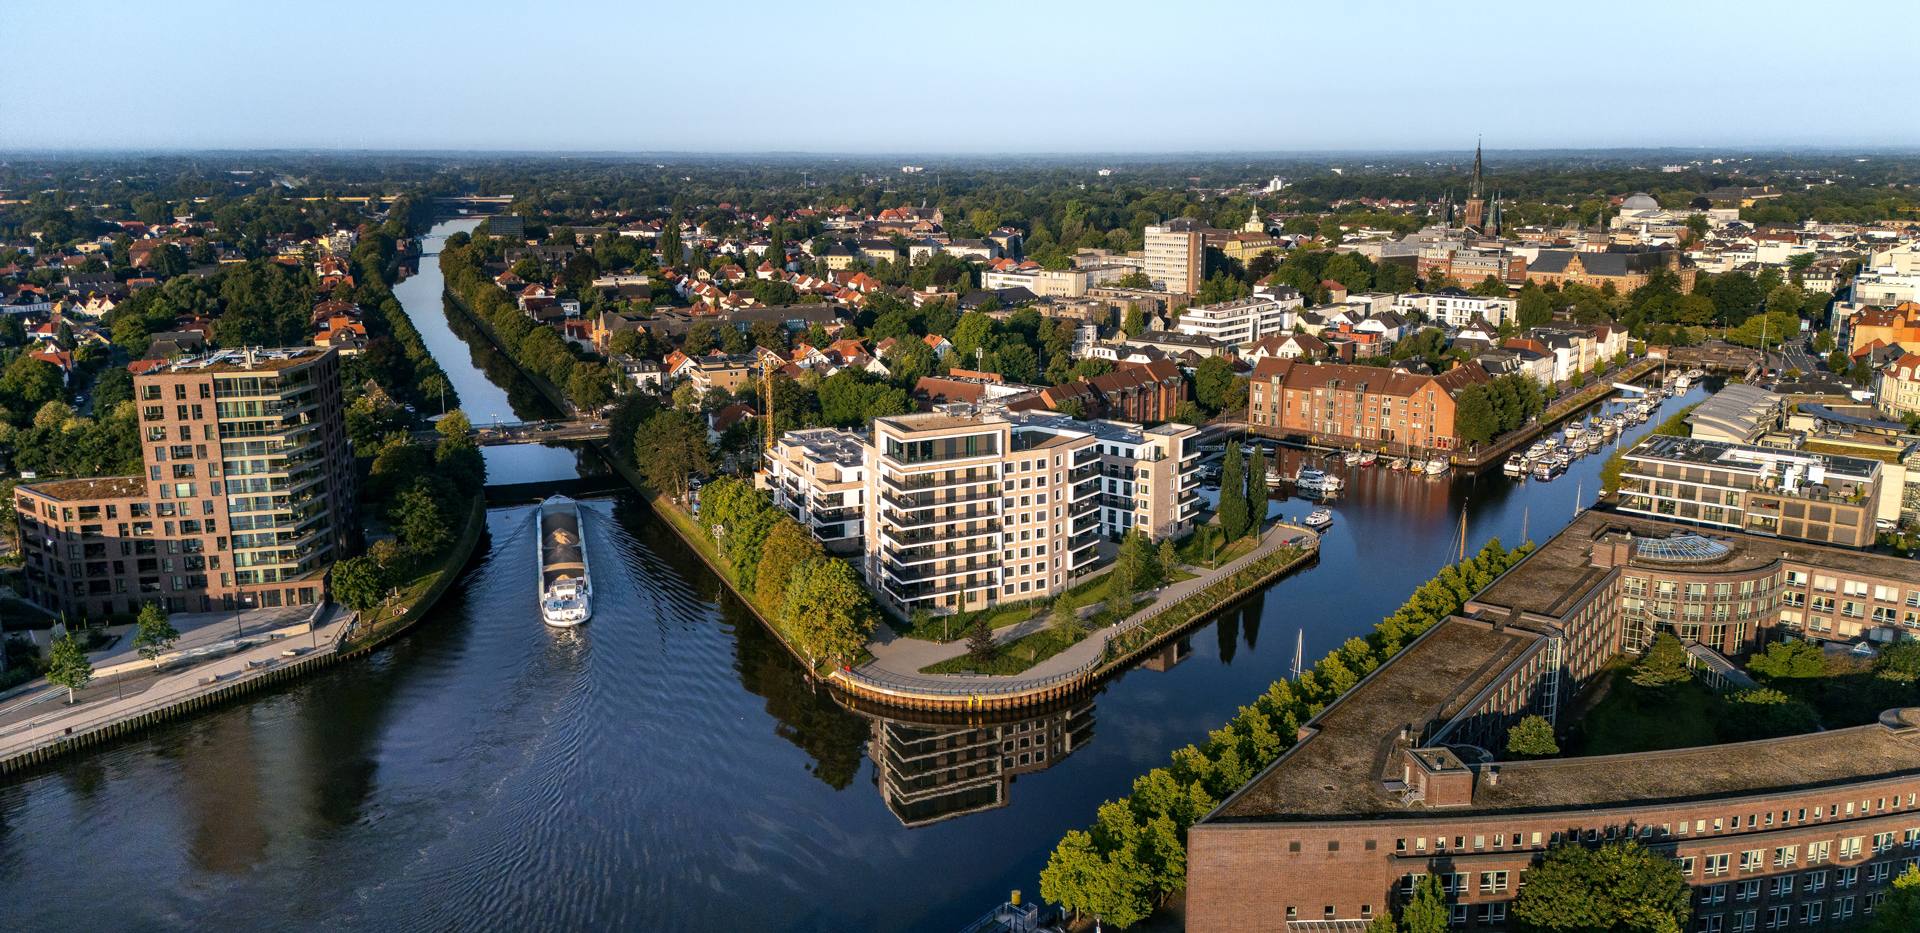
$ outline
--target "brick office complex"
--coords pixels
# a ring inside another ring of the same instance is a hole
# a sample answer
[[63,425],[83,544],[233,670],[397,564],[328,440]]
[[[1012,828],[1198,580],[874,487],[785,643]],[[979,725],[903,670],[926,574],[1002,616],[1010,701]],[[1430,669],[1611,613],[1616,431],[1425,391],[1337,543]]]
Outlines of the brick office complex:
[[[1411,891],[1420,876],[1439,872],[1448,890],[1456,929],[1507,930],[1510,904],[1534,861],[1556,844],[1590,844],[1628,834],[1675,859],[1694,890],[1695,930],[1736,933],[1858,919],[1883,897],[1889,881],[1920,855],[1920,709],[1890,710],[1875,724],[1763,741],[1645,753],[1496,763],[1482,750],[1503,748],[1506,728],[1523,714],[1559,717],[1577,691],[1614,655],[1644,643],[1650,631],[1669,630],[1729,649],[1758,644],[1758,634],[1775,627],[1828,635],[1794,607],[1818,590],[1861,592],[1874,609],[1920,612],[1920,587],[1910,561],[1742,534],[1708,538],[1671,524],[1589,512],[1302,727],[1300,742],[1197,825],[1189,835],[1188,924],[1195,931],[1286,928],[1357,933]],[[1912,613],[1899,627],[1920,629]]]
[[136,376],[135,393],[145,475],[56,481],[18,486],[14,498],[23,543],[25,596],[51,610],[93,617],[130,612],[156,601],[172,612],[315,604],[325,597],[325,574],[357,531],[353,458],[345,432],[337,352],[320,347],[280,350],[231,350],[178,360]]
[[1248,420],[1251,425],[1274,433],[1316,436],[1342,441],[1400,443],[1411,447],[1449,450],[1461,447],[1454,421],[1457,394],[1466,387],[1491,380],[1478,364],[1466,363],[1439,375],[1427,375],[1396,369],[1347,364],[1315,364],[1301,360],[1270,357],[1258,361],[1250,378]]

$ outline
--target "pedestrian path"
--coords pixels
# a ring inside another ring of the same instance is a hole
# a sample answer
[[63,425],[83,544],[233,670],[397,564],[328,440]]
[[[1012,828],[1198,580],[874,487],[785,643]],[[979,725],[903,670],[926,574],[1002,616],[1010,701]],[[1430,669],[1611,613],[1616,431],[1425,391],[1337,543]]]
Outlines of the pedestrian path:
[[[942,643],[899,636],[884,628],[867,647],[874,659],[851,670],[851,676],[902,689],[964,693],[990,683],[997,693],[1045,683],[1093,666],[1104,656],[1109,640],[1167,606],[1173,605],[1288,545],[1315,541],[1316,535],[1305,528],[1276,522],[1263,534],[1257,547],[1219,568],[1209,571],[1189,566],[1184,568],[1199,575],[1153,591],[1154,601],[1143,605],[1125,620],[1101,628],[1075,644],[1016,675],[924,674],[922,668],[966,654],[968,648],[964,641]],[[1050,615],[1043,614],[995,632],[995,643],[1002,646],[1052,625]]]
[[137,657],[127,638],[91,659],[96,671],[118,671],[117,676],[99,677],[67,703],[67,691],[40,679],[9,693],[0,703],[0,762],[45,746],[151,713],[271,672],[316,654],[335,652],[355,616],[326,607],[302,607],[281,612],[203,614],[173,617],[183,635],[158,667]]

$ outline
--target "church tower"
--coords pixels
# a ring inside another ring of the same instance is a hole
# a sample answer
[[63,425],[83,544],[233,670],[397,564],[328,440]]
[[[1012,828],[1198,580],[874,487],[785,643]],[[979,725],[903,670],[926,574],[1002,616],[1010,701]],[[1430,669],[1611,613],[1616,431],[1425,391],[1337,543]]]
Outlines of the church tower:
[[1474,163],[1463,218],[1465,227],[1476,232],[1481,232],[1485,223],[1487,202],[1485,194],[1483,162],[1480,142],[1477,140]]
[[1242,228],[1242,232],[1255,233],[1265,233],[1265,227],[1258,204],[1251,208],[1249,218]]

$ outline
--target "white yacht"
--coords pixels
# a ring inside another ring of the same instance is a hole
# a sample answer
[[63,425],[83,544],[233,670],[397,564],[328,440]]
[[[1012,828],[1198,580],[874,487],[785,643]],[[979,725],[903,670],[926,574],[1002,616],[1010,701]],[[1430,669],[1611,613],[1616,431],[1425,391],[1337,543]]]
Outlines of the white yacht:
[[568,497],[556,495],[544,500],[538,508],[536,522],[540,588],[539,595],[542,617],[549,626],[572,627],[588,621],[591,614],[588,561],[581,533],[581,520],[578,504]]

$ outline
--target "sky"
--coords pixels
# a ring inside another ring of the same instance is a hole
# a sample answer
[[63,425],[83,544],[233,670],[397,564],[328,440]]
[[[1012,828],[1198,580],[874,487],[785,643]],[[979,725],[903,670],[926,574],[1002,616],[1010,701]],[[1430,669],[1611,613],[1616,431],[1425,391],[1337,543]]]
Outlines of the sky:
[[1483,133],[1489,149],[1774,146],[1888,148],[1920,145],[1920,72],[1911,67],[1912,39],[1920,33],[1920,1],[1568,2],[1321,0],[1315,2],[892,0],[888,2],[442,2],[338,0],[318,5],[190,0],[153,4],[11,0],[2,15],[10,62],[0,103],[0,150],[269,148],[974,154],[1458,150]]

